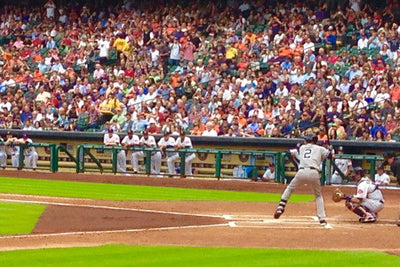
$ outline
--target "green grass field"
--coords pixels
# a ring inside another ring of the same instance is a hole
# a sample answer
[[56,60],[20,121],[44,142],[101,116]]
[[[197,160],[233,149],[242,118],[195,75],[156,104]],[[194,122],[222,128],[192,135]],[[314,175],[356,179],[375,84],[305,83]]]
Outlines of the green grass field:
[[144,267],[142,266],[183,267],[187,266],[194,267],[199,266],[203,267],[242,266],[246,267],[265,266],[383,266],[388,267],[400,265],[400,258],[395,256],[377,252],[350,252],[328,251],[287,250],[265,249],[209,248],[177,247],[145,247],[111,245],[99,247],[29,250],[5,252],[0,252],[0,264],[7,267],[16,266],[41,266],[121,266]]
[[[171,200],[214,201],[238,201],[261,202],[278,202],[281,194],[258,193],[215,190],[190,189],[167,187],[143,186],[130,185],[108,184],[81,182],[73,182],[29,179],[25,178],[0,178],[0,193],[4,193],[25,194],[47,196],[81,198],[111,200]],[[290,202],[304,202],[313,200],[315,196],[307,195],[293,195]]]
[[33,229],[36,224],[38,219],[42,213],[45,209],[45,206],[41,205],[24,204],[12,203],[0,203],[0,235],[9,234],[21,234],[30,233]]
[[[0,266],[144,266],[205,266],[209,267],[234,266],[332,266],[334,262],[336,266],[400,266],[400,257],[378,252],[354,252],[291,250],[263,249],[211,248],[177,247],[151,247],[111,245],[107,246],[84,248],[43,249],[0,252]],[[265,202],[278,202],[280,195],[276,194],[191,189],[125,185],[87,183],[29,179],[21,178],[0,178],[0,193],[28,194],[35,195],[114,200],[155,200],[166,201],[170,200],[217,201],[242,201]],[[45,207],[41,205],[33,205],[9,203],[0,203],[0,235],[6,234],[29,233],[33,228],[37,220]],[[308,195],[292,195],[291,202],[298,202],[310,201],[315,197]]]

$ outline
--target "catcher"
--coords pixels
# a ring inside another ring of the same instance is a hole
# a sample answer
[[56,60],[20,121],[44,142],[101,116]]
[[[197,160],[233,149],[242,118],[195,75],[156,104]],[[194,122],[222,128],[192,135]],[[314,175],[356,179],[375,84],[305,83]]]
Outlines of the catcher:
[[354,195],[347,196],[337,188],[334,192],[332,198],[335,202],[339,202],[340,200],[345,199],[346,201],[345,206],[350,210],[359,216],[359,222],[368,223],[375,222],[377,217],[378,212],[383,209],[384,201],[382,193],[379,189],[369,178],[364,176],[364,170],[360,167],[355,167],[354,170],[355,175],[354,177],[357,183],[357,193]]

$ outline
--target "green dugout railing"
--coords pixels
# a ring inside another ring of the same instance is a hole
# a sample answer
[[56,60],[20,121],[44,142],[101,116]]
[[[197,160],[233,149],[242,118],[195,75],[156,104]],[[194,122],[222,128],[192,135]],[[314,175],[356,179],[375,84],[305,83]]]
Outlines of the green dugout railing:
[[[52,172],[57,172],[59,168],[59,153],[60,151],[65,152],[72,161],[76,164],[78,164],[78,162],[76,158],[65,148],[65,146],[53,144],[51,143],[37,143],[33,142],[35,143],[22,144],[24,145],[18,144],[12,144],[12,146],[18,147],[19,151],[18,161],[18,165],[17,169],[23,169],[24,167],[24,149],[28,147],[43,148],[48,149],[49,159],[49,170]],[[43,168],[43,164],[41,167],[40,164],[40,159],[38,161],[38,168]],[[6,147],[9,145],[5,145],[4,142],[0,142],[0,144]],[[38,152],[39,156],[40,157],[40,152],[39,154]]]
[[[253,179],[260,176],[260,172],[264,172],[264,168],[268,162],[273,161],[276,167],[275,181],[282,183],[289,182],[297,170],[295,163],[288,152],[261,151],[249,150],[213,149],[198,148],[182,149],[177,150],[172,148],[167,148],[165,152],[171,152],[175,151],[179,153],[181,159],[178,161],[180,173],[176,175],[185,176],[185,160],[187,155],[194,152],[197,156],[201,154],[214,155],[206,165],[210,165],[211,171],[213,176],[218,179],[231,177],[233,176],[225,174],[231,170],[232,166],[237,166],[237,163],[230,163],[225,157],[232,155],[244,156],[246,164],[244,164],[246,170],[250,170],[246,178]],[[117,168],[116,164],[118,151],[124,149],[127,151],[143,151],[145,155],[143,163],[144,165],[144,173],[150,175],[151,173],[151,153],[160,150],[156,147],[152,148],[146,147],[136,147],[126,148],[118,146],[90,145],[86,144],[78,146],[76,158],[65,146],[48,143],[31,143],[24,145],[15,145],[19,150],[19,163],[18,170],[24,167],[24,148],[31,146],[37,148],[41,147],[47,149],[46,153],[49,154],[50,162],[49,170],[52,172],[57,172],[59,168],[59,156],[60,152],[65,153],[76,166],[76,173],[82,173],[86,171],[85,162],[89,161],[84,157],[88,156],[95,165],[97,170],[102,173],[106,170],[104,165],[95,154],[91,152],[91,149],[111,151],[111,172],[117,174]],[[336,154],[334,158],[341,159],[350,159],[353,166],[361,166],[366,169],[371,179],[374,179],[376,168],[379,162],[383,162],[383,157],[379,155]],[[333,160],[329,159],[323,162],[321,176],[321,184],[330,184],[330,177],[337,168]],[[344,180],[349,180],[349,177],[342,176]],[[4,142],[0,142],[0,145],[4,145]],[[207,177],[211,176],[207,173]],[[201,165],[202,163],[196,163]]]
[[55,171],[58,171],[59,169],[59,156],[60,152],[62,152],[66,154],[75,164],[76,167],[78,165],[78,161],[76,157],[73,155],[72,154],[65,146],[61,145],[56,145],[55,148],[54,158],[55,164],[54,162]]
[[[281,169],[281,152],[264,151],[244,150],[237,150],[215,149],[192,149],[185,149],[175,150],[171,149],[170,151],[178,151],[180,154],[180,175],[184,177],[185,171],[185,159],[187,154],[194,153],[200,153],[215,154],[215,171],[214,176],[219,179],[223,177],[221,170],[222,170],[222,159],[223,155],[249,155],[249,164],[247,165],[251,170],[249,178],[253,179],[258,177],[258,173],[259,169],[257,165],[256,166],[257,157],[264,158],[269,158],[274,161],[277,170]],[[275,181],[279,181],[283,178],[279,175],[276,175]],[[277,171],[277,174],[282,172]]]
[[[368,168],[369,170],[369,175],[371,180],[374,180],[374,178],[376,171],[377,166],[377,162],[383,162],[384,160],[383,156],[379,155],[366,155],[346,154],[337,154],[336,153],[335,158],[342,159],[350,159],[352,162],[352,166],[354,167],[356,166],[360,166],[367,170]],[[334,160],[330,160],[333,164],[334,164]],[[346,179],[348,177],[341,177]],[[322,175],[326,175],[325,173]],[[329,183],[327,184],[330,184],[330,180]]]
[[[24,149],[28,147],[32,147],[39,148],[39,147],[48,148],[50,157],[50,166],[49,168],[51,172],[55,172],[57,169],[58,162],[58,158],[54,155],[56,155],[56,146],[55,144],[45,143],[29,143],[27,144],[11,144],[11,146],[17,147],[19,149],[18,158],[18,165],[17,169],[23,169],[24,165]],[[5,146],[4,142],[0,142],[0,145],[7,147],[10,145],[6,145]]]
[[[269,158],[274,161],[277,170],[281,168],[281,152],[264,151],[242,150],[211,149],[196,148],[186,149],[181,149],[177,150],[172,148],[167,148],[165,152],[178,152],[180,156],[179,167],[181,177],[185,177],[185,160],[187,155],[193,153],[211,154],[215,155],[215,161],[213,162],[214,168],[214,177],[219,179],[225,177],[222,173],[222,160],[224,155],[248,155],[250,163],[246,166],[251,168],[250,178],[257,178],[259,169],[256,163],[258,157],[264,158]],[[77,172],[81,173],[85,172],[85,161],[86,163],[85,155],[89,156],[97,166],[102,173],[104,169],[103,164],[91,153],[90,149],[105,150],[111,150],[111,172],[115,174],[117,171],[116,162],[118,151],[124,149],[127,151],[143,151],[145,154],[145,158],[144,162],[145,166],[145,173],[149,175],[151,174],[150,168],[151,164],[151,153],[159,150],[158,148],[138,147],[124,148],[120,146],[115,146],[93,145],[84,144],[77,147],[77,157],[78,162],[77,167]],[[283,177],[280,176],[281,171],[277,171],[276,179],[277,182],[283,181]]]
[[117,173],[117,155],[120,150],[123,149],[127,151],[131,150],[132,151],[143,151],[145,154],[145,163],[146,173],[150,175],[151,163],[151,153],[154,151],[160,151],[156,148],[142,147],[132,147],[128,149],[121,146],[115,146],[93,145],[89,145],[86,144],[78,146],[77,151],[77,155],[76,160],[77,158],[76,172],[81,173],[85,172],[85,155],[88,155],[98,167],[101,173],[103,173],[104,169],[103,165],[90,150],[92,149],[103,150],[111,150],[111,160],[112,168],[111,172],[115,174]]

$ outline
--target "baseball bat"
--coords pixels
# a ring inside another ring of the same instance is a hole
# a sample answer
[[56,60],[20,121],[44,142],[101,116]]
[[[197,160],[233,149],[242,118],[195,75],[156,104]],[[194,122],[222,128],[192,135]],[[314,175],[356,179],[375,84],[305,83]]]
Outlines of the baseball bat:
[[329,130],[327,117],[325,113],[324,115],[325,125],[325,129],[327,136],[327,140],[329,146],[330,144],[330,139],[328,130]]

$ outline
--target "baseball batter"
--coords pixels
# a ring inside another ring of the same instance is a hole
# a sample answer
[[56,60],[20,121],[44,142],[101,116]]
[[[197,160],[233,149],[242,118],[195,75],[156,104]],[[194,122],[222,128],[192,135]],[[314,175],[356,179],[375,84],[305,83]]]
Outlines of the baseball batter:
[[[160,175],[162,157],[160,151],[152,151],[151,154],[151,173],[153,174]],[[145,130],[142,137],[140,138],[139,142],[139,146],[152,147],[154,148],[158,146],[155,140],[154,136],[150,136],[147,130]],[[138,151],[138,152],[134,154],[132,158],[133,162],[132,164],[137,167],[139,158],[143,158],[146,154],[142,151]]]
[[[137,135],[133,134],[133,131],[132,130],[128,130],[127,134],[123,139],[121,142],[122,146],[129,149],[132,147],[139,146],[139,138]],[[135,156],[135,154],[141,152],[132,150],[130,153],[130,158],[132,166],[133,172],[136,173],[138,172],[138,161],[136,160],[137,161],[134,160]]]
[[364,176],[364,170],[360,167],[354,167],[355,176],[354,177],[357,182],[357,191],[355,195],[347,196],[346,199],[346,207],[360,217],[359,221],[363,223],[375,222],[378,212],[382,210],[384,205],[384,201],[382,193],[379,189],[369,178]]
[[[115,134],[113,130],[111,129],[109,129],[107,133],[104,136],[104,137],[103,141],[105,146],[119,146],[120,144],[120,138],[118,134]],[[124,174],[127,174],[126,169],[126,154],[124,150],[119,150],[117,156],[117,170]]]
[[[179,138],[177,138],[175,146],[176,149],[189,148],[193,148],[191,140],[186,134],[183,130],[182,131],[181,129]],[[192,177],[192,162],[195,158],[195,154],[193,153],[187,153],[185,156],[185,175],[191,177]],[[179,159],[179,154],[178,157]]]
[[311,189],[316,198],[317,214],[321,225],[327,225],[323,198],[321,194],[320,175],[320,168],[321,162],[331,154],[329,150],[321,146],[317,145],[317,136],[312,133],[305,135],[305,143],[299,149],[299,169],[295,176],[282,194],[280,202],[274,214],[274,218],[277,219],[283,214],[287,203],[293,191],[301,184],[307,184]]

